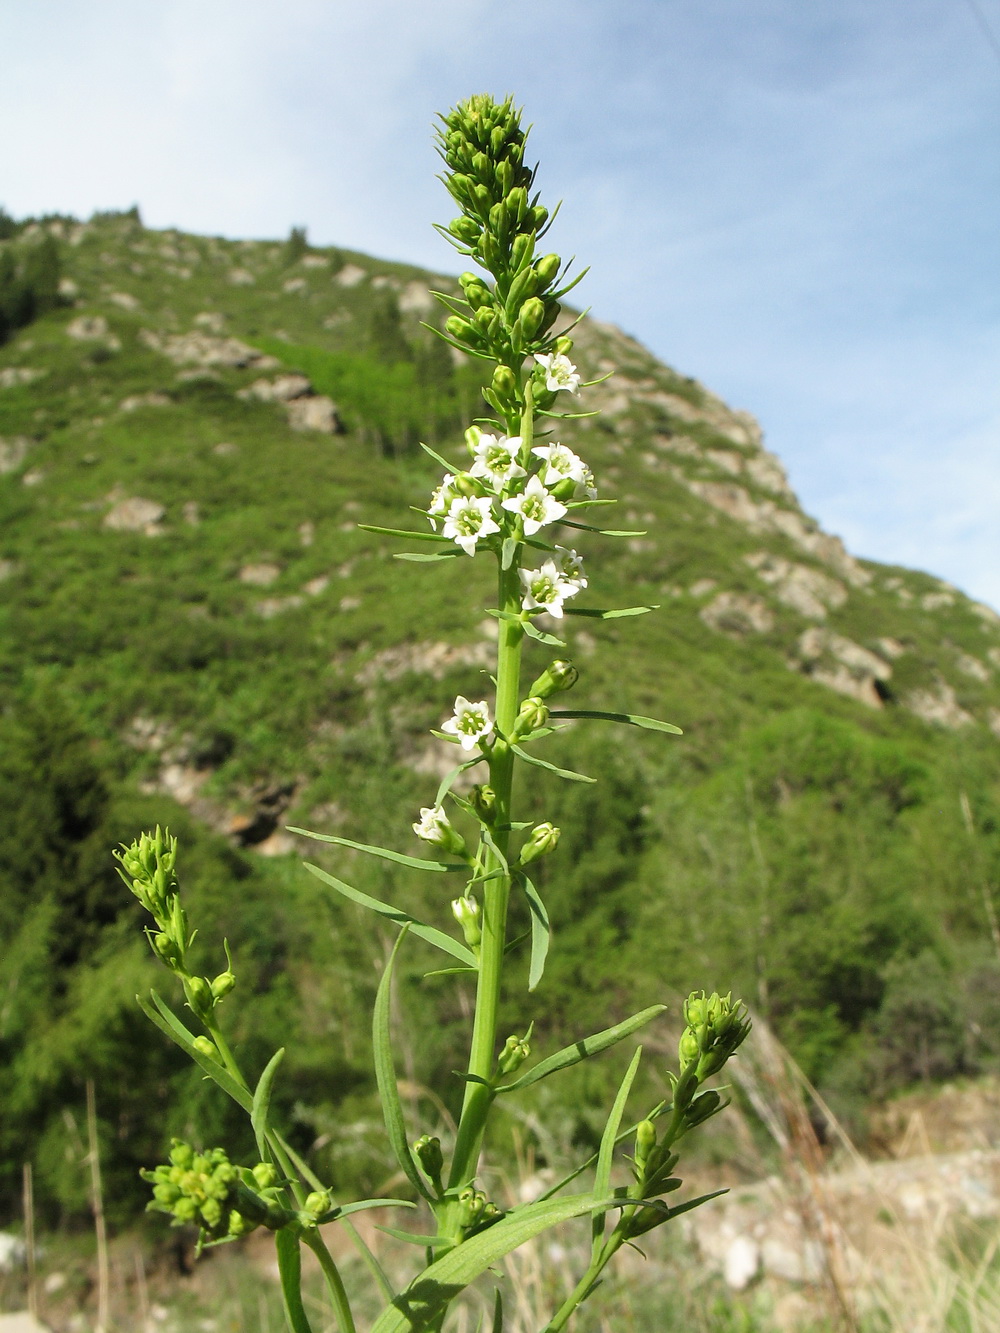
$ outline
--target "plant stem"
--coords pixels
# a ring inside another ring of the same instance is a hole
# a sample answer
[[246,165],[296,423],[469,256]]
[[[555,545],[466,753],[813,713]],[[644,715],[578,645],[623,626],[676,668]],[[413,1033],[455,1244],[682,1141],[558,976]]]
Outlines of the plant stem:
[[337,1266],[318,1231],[303,1233],[302,1239],[316,1255],[321,1267],[334,1304],[341,1333],[356,1333],[356,1328],[345,1287]]
[[[475,1015],[468,1073],[487,1082],[492,1078],[511,882],[508,872],[486,881],[484,893],[482,936]],[[496,846],[504,857],[508,854],[509,832],[503,831],[511,822],[514,755],[506,739],[514,728],[520,701],[520,677],[523,630],[515,620],[499,620],[496,709],[495,715],[497,736],[489,761],[491,784],[496,794]],[[450,1189],[463,1184],[475,1175],[487,1116],[494,1094],[484,1083],[471,1081],[467,1083],[448,1183]],[[499,568],[498,603],[501,611],[517,614],[520,610],[519,558],[513,559],[508,569]],[[530,395],[520,424],[524,451],[530,450],[532,435],[532,411]],[[495,852],[487,847],[484,862],[485,873],[503,868]]]
[[541,1333],[557,1333],[564,1328],[572,1315],[587,1297],[601,1273],[626,1240],[621,1230],[621,1221],[605,1243],[596,1250],[587,1271],[550,1321],[543,1329]]

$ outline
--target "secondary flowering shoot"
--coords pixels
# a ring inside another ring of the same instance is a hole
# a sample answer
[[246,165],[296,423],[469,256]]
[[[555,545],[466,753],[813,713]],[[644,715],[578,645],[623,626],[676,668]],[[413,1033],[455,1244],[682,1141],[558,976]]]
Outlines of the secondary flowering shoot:
[[442,724],[441,730],[449,735],[454,736],[464,750],[473,750],[484,739],[488,736],[492,727],[487,701],[471,702],[462,696],[458,696],[455,701],[453,716]]
[[521,494],[502,501],[503,508],[521,517],[525,536],[533,536],[544,526],[561,518],[568,512],[567,507],[555,499],[545,488],[537,475],[531,477],[525,489]]
[[492,501],[488,498],[464,497],[458,496],[451,502],[443,528],[443,535],[454,540],[468,555],[474,556],[478,540],[500,531],[499,525],[493,520],[491,511]]
[[575,365],[563,353],[551,353],[543,355],[536,353],[534,359],[545,371],[546,388],[551,392],[566,390],[574,394],[579,392],[581,378]]

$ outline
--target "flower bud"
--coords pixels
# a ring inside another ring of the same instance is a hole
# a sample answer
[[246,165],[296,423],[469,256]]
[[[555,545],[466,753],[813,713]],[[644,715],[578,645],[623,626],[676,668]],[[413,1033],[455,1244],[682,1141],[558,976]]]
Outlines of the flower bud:
[[445,322],[445,328],[449,335],[457,341],[477,346],[481,341],[479,330],[467,320],[457,315],[450,315]]
[[252,1175],[258,1187],[262,1190],[270,1189],[277,1183],[279,1176],[277,1169],[271,1162],[260,1162],[252,1168]]
[[316,1222],[332,1209],[333,1205],[329,1191],[322,1191],[314,1191],[308,1194],[304,1202],[303,1211]]
[[214,999],[209,982],[204,978],[195,976],[188,979],[185,983],[188,1001],[194,1013],[200,1017],[210,1014],[214,1006]]
[[451,484],[451,489],[458,494],[467,497],[481,495],[481,488],[477,479],[468,472],[463,472],[456,475]]
[[516,186],[508,192],[506,200],[509,210],[519,223],[525,216],[527,209],[527,190],[522,186]]
[[697,1061],[701,1052],[701,1048],[697,1033],[692,1028],[686,1028],[680,1039],[678,1049],[679,1060],[682,1068]]
[[556,254],[547,254],[537,261],[535,268],[539,285],[539,289],[543,289],[551,284],[558,272],[561,264],[561,257]]
[[532,224],[536,230],[543,226],[549,215],[548,209],[540,205],[536,205],[530,212]]
[[533,233],[521,233],[516,236],[512,244],[511,260],[514,271],[518,271],[530,261],[534,248],[535,238]]
[[255,1228],[255,1224],[247,1219],[240,1213],[236,1210],[232,1210],[229,1217],[228,1230],[227,1234],[232,1237],[241,1237],[252,1232]]
[[497,800],[497,796],[493,787],[488,784],[478,784],[472,789],[469,800],[478,817],[486,824],[491,825],[495,819]]
[[461,1191],[458,1197],[458,1218],[459,1226],[465,1229],[475,1225],[481,1218],[487,1203],[486,1197],[484,1193],[470,1186]]
[[474,950],[478,948],[482,939],[482,934],[479,922],[479,906],[475,898],[470,894],[454,900],[451,905],[454,916],[462,928],[465,940],[469,947]]
[[525,865],[553,851],[559,842],[560,830],[548,822],[543,822],[533,828],[520,853],[520,864]]
[[532,338],[542,325],[546,312],[544,303],[537,296],[526,300],[520,308],[519,319],[524,334],[528,339]]
[[439,1188],[444,1162],[440,1141],[436,1136],[424,1135],[413,1144],[416,1156],[427,1177]]
[[511,399],[517,394],[517,380],[513,372],[505,365],[498,365],[492,376],[492,388],[502,399]]
[[644,1173],[645,1167],[650,1155],[656,1146],[656,1129],[654,1124],[651,1120],[647,1119],[640,1122],[636,1129],[635,1152],[635,1164],[637,1172],[640,1176]]
[[485,153],[480,151],[473,154],[472,164],[473,170],[476,176],[480,181],[489,182],[492,178],[493,173],[490,160]]
[[174,941],[169,935],[161,932],[152,936],[152,947],[157,956],[169,966],[177,961],[178,951]]
[[553,349],[556,355],[567,356],[572,349],[574,344],[572,339],[566,336],[562,336],[556,339]]
[[217,1048],[213,1041],[205,1035],[200,1035],[195,1037],[192,1043],[194,1049],[203,1055],[214,1060],[218,1061],[219,1055]]
[[474,245],[479,238],[481,229],[479,225],[471,218],[465,216],[452,220],[448,225],[449,232],[457,238],[469,245]]
[[471,200],[477,212],[484,218],[488,217],[489,211],[493,202],[491,194],[487,187],[477,182],[472,188],[471,195]]
[[556,693],[570,689],[579,678],[579,672],[572,664],[564,660],[557,660],[552,662],[540,676],[530,686],[529,695],[541,699],[545,699]]
[[693,1127],[705,1121],[722,1106],[722,1098],[716,1090],[708,1090],[694,1099],[685,1112],[685,1122],[688,1127]]
[[412,825],[413,830],[419,838],[448,854],[464,857],[467,851],[465,839],[451,824],[441,807],[421,808],[421,819]]
[[529,696],[521,704],[514,728],[515,737],[522,737],[545,727],[549,718],[549,710],[541,698],[534,696]]
[[221,1000],[232,991],[236,983],[235,975],[228,969],[215,977],[211,984],[211,991],[213,998],[217,1001]]
[[513,1035],[508,1037],[498,1058],[497,1071],[500,1076],[506,1076],[517,1071],[529,1056],[531,1049],[526,1038],[518,1037]]

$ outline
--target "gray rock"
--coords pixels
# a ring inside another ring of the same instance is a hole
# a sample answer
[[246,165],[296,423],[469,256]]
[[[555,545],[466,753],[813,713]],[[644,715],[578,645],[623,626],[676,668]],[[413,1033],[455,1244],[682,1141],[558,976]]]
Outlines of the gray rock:
[[774,628],[774,614],[763,600],[748,594],[721,592],[698,613],[703,622],[716,631],[735,637],[742,637],[747,634],[767,632]]
[[286,404],[288,414],[289,424],[294,431],[314,431],[326,434],[340,434],[343,430],[336,406],[330,398],[324,395],[294,398]]
[[17,436],[9,439],[0,438],[0,475],[11,473],[19,467],[27,455],[31,442],[27,437]]
[[139,497],[134,497],[118,501],[104,517],[103,524],[109,530],[143,532],[147,535],[156,535],[165,513],[165,506],[157,502]]

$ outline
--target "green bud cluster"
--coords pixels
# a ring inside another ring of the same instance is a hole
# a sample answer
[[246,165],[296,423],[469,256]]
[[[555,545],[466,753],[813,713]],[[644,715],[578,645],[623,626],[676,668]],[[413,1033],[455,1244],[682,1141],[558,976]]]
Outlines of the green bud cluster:
[[514,729],[514,739],[518,739],[546,727],[549,717],[549,710],[541,698],[531,694],[521,703]]
[[470,1185],[462,1190],[458,1197],[457,1221],[465,1237],[479,1231],[500,1220],[503,1215],[502,1211],[481,1191]]
[[529,1042],[530,1030],[522,1038],[514,1035],[508,1037],[498,1058],[497,1067],[497,1072],[500,1077],[507,1076],[516,1072],[530,1056],[531,1048]]
[[750,1031],[751,1023],[746,1007],[742,1001],[733,1002],[731,993],[723,997],[714,992],[710,997],[701,992],[691,994],[684,1004],[684,1017],[687,1025],[680,1039],[679,1050],[682,1078],[692,1067],[699,1083],[717,1073],[740,1046]]
[[474,354],[498,360],[501,364],[486,395],[499,412],[512,411],[519,395],[517,371],[525,356],[551,350],[552,340],[548,333],[560,312],[559,293],[553,290],[563,264],[558,254],[536,255],[536,246],[550,215],[534,190],[535,171],[524,162],[527,133],[520,124],[520,112],[509,98],[500,104],[485,94],[471,97],[441,118],[437,147],[446,167],[442,180],[462,212],[445,230],[455,246],[494,277],[493,287],[472,271],[461,274],[463,303],[448,303],[453,312],[446,321],[446,332],[456,343]]
[[452,901],[452,913],[462,928],[465,940],[469,947],[475,950],[479,948],[482,940],[482,933],[480,921],[480,910],[478,902],[471,893]]
[[629,1191],[634,1197],[651,1198],[677,1187],[679,1183],[671,1174],[678,1161],[678,1155],[670,1151],[669,1136],[661,1144],[657,1140],[656,1124],[650,1119],[645,1119],[637,1126],[633,1164],[633,1173],[637,1184]]
[[263,1191],[270,1191],[277,1182],[277,1174],[271,1164],[261,1163],[249,1173],[232,1164],[221,1147],[198,1153],[187,1143],[174,1138],[168,1163],[139,1172],[153,1187],[153,1198],[147,1209],[171,1215],[175,1226],[190,1224],[198,1226],[204,1239],[214,1242],[238,1238],[262,1224],[276,1230],[295,1217],[266,1195],[248,1186],[245,1176]]
[[[211,1028],[214,1007],[231,992],[237,982],[230,965],[213,979],[192,975],[186,964],[186,954],[195,935],[189,930],[185,911],[181,903],[176,875],[177,839],[158,826],[153,833],[144,833],[130,845],[114,852],[120,877],[154,919],[157,929],[146,931],[154,954],[181,979],[189,1007],[200,1020]],[[210,1058],[219,1059],[218,1049],[208,1037],[199,1037],[195,1043],[198,1050]]]

